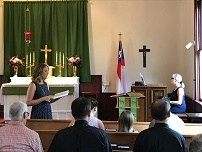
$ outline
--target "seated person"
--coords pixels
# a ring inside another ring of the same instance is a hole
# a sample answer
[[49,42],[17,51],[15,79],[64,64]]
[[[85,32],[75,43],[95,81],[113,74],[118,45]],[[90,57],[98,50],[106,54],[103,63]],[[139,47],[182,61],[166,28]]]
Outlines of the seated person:
[[166,124],[166,119],[171,116],[170,115],[170,103],[168,100],[164,100],[164,98],[160,99],[158,99],[155,101],[151,103],[151,115],[154,120],[155,120],[155,124],[154,127],[141,131],[138,135],[135,141],[135,144],[133,148],[133,152],[187,152],[187,147],[185,139],[182,135],[175,131],[169,128],[168,124]]
[[135,133],[139,132],[133,128],[134,118],[134,117],[131,111],[129,110],[124,110],[119,117],[118,122],[118,132],[137,132]]
[[90,116],[91,112],[91,101],[88,99],[83,97],[79,97],[72,102],[71,106],[72,114],[75,120],[75,124],[73,126],[62,129],[58,131],[55,135],[49,148],[48,152],[99,152],[112,152],[112,150],[110,142],[108,136],[104,130],[88,125],[88,120]]
[[175,114],[180,113],[185,113],[186,111],[185,95],[184,88],[185,86],[183,82],[182,81],[182,76],[179,74],[173,74],[171,78],[171,83],[173,84],[174,88],[171,94],[170,100],[171,108],[171,112]]
[[30,129],[25,126],[27,119],[27,118],[29,115],[27,107],[27,104],[24,103],[19,101],[20,102],[14,102],[10,107],[9,112],[9,116],[11,120],[6,126],[2,127],[0,127],[0,151],[3,152],[43,152],[43,148],[38,133]]
[[[166,121],[167,125],[168,123],[169,128],[170,128],[176,131],[181,134],[185,134],[187,133],[185,125],[181,118],[180,119],[177,115],[173,114],[170,112],[170,117],[168,117],[168,119]],[[163,97],[161,96],[157,98],[159,99],[163,99],[165,101],[166,99],[169,103],[170,101],[171,100],[167,97]],[[149,128],[154,127],[155,121],[154,119],[150,122],[149,127]]]
[[190,141],[189,152],[201,152],[202,150],[202,134],[198,134],[193,137],[192,138],[191,143]]
[[[90,118],[88,122],[90,126],[92,126],[105,130],[105,129],[104,125],[102,121],[96,117],[95,116],[97,112],[98,103],[97,100],[91,97],[87,98],[90,99],[91,103],[91,113]],[[72,119],[72,120],[69,125],[69,126],[73,126],[75,121],[75,119]]]

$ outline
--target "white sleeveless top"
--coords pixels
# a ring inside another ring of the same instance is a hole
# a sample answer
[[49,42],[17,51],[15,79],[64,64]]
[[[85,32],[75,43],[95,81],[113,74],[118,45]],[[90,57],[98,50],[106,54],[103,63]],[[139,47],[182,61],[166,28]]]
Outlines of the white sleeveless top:
[[93,127],[99,128],[98,125],[98,118],[97,118],[91,113],[90,117],[89,122],[88,122],[90,126],[95,126]]

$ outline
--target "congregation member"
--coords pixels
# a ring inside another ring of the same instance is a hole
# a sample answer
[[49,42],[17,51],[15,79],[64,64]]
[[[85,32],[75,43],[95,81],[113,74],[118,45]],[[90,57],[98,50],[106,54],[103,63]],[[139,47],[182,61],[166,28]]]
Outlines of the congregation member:
[[[166,120],[167,125],[168,123],[169,128],[170,128],[176,131],[181,134],[185,134],[187,133],[185,124],[182,120],[182,119],[177,116],[177,115],[172,113],[171,111],[170,114],[170,118],[169,116]],[[149,127],[149,128],[154,127],[155,121],[154,119],[150,122]],[[167,97],[163,97],[161,96],[157,98],[159,99],[168,100],[166,101],[170,102],[170,99]]]
[[88,124],[88,120],[90,116],[91,112],[91,103],[90,99],[83,97],[79,97],[72,102],[71,107],[72,114],[75,120],[75,124],[73,126],[62,129],[58,131],[54,137],[50,146],[48,152],[68,152],[66,151],[75,152],[112,152],[112,150],[110,142],[108,137],[105,131],[101,129],[91,126]]
[[187,147],[186,142],[183,136],[177,132],[169,128],[168,124],[166,124],[166,121],[169,116],[170,118],[170,103],[162,98],[163,99],[158,99],[151,104],[151,115],[155,121],[155,123],[154,127],[141,131],[137,137],[133,148],[133,152],[187,152]]
[[14,102],[10,107],[9,112],[9,116],[11,120],[8,124],[3,127],[0,128],[0,151],[3,152],[43,152],[43,150],[40,138],[39,137],[38,133],[30,129],[25,126],[27,119],[27,118],[29,115],[27,108],[27,106],[25,103],[18,101],[20,102]]
[[202,133],[200,134],[198,134],[193,137],[192,138],[191,143],[190,141],[189,152],[202,152]]
[[118,132],[134,132],[138,133],[138,131],[134,129],[133,125],[134,123],[134,117],[131,111],[129,110],[124,110],[120,115],[118,119]]
[[[98,102],[95,98],[91,97],[87,98],[90,100],[91,100],[91,110],[90,119],[88,120],[88,124],[91,126],[93,126],[97,128],[99,128],[105,130],[105,127],[102,121],[96,117],[94,116],[97,114]],[[73,126],[75,122],[75,119],[72,119],[72,120],[69,125],[69,126]]]
[[29,84],[26,97],[26,102],[28,106],[32,106],[31,117],[31,119],[52,119],[52,112],[51,105],[49,105],[59,99],[53,99],[50,95],[48,84],[44,81],[46,80],[49,73],[49,68],[47,64],[43,63],[39,63],[34,69],[32,76],[32,82]]
[[177,74],[173,74],[171,78],[171,83],[173,84],[174,88],[171,94],[170,101],[171,107],[171,111],[173,114],[184,113],[186,112],[185,94],[184,87],[185,89],[185,86],[183,82],[182,81],[182,77],[181,75],[176,73]]

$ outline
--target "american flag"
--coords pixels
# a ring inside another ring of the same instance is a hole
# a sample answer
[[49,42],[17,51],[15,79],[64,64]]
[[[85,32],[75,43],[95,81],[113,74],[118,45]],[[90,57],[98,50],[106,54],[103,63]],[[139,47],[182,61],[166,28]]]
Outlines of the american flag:
[[125,65],[124,54],[122,46],[122,42],[123,41],[119,40],[118,56],[118,59],[117,72],[118,79],[117,82],[118,80],[117,85],[117,94],[126,93],[127,93],[127,85],[126,76]]

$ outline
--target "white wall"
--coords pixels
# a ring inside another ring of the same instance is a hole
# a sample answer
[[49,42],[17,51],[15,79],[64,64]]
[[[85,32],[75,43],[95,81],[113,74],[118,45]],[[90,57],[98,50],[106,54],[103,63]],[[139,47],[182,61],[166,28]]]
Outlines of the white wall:
[[[123,33],[122,38],[125,56],[128,86],[128,91],[130,91],[131,84],[140,80],[139,71],[143,74],[147,83],[162,83],[168,87],[169,93],[173,89],[170,83],[170,78],[173,73],[181,73],[185,81],[187,94],[192,96],[194,87],[193,82],[194,63],[193,58],[193,50],[186,50],[184,46],[190,41],[193,40],[194,24],[193,20],[194,16],[194,1],[190,0],[91,0],[89,4],[89,21],[90,43],[91,65],[91,74],[99,74],[103,75],[103,81],[110,81],[110,85],[107,89],[108,92],[116,91],[116,78],[117,56],[118,42],[119,38],[118,36],[119,32]],[[143,47],[144,44],[149,48],[151,52],[147,53],[147,67],[143,69],[143,54],[139,52],[139,49]]]
[[[120,31],[122,34],[123,47],[125,55],[127,77],[128,83],[128,91],[130,91],[131,84],[140,80],[139,71],[143,74],[147,83],[162,83],[166,86],[168,86],[169,93],[172,89],[170,82],[171,75],[174,73],[181,73],[186,86],[186,92],[189,96],[193,96],[194,88],[193,77],[194,79],[194,65],[193,46],[190,50],[186,50],[184,46],[194,38],[194,0],[89,0],[89,28],[90,50],[91,74],[96,75],[102,75],[104,81],[110,81],[110,86],[105,90],[109,92],[116,92],[116,80],[117,58],[118,41],[119,39],[118,35]],[[2,54],[0,62],[0,74],[3,74],[3,6],[1,2],[0,7],[0,54]],[[143,54],[138,51],[145,45],[149,48],[151,52],[147,53],[147,67],[143,69]]]

